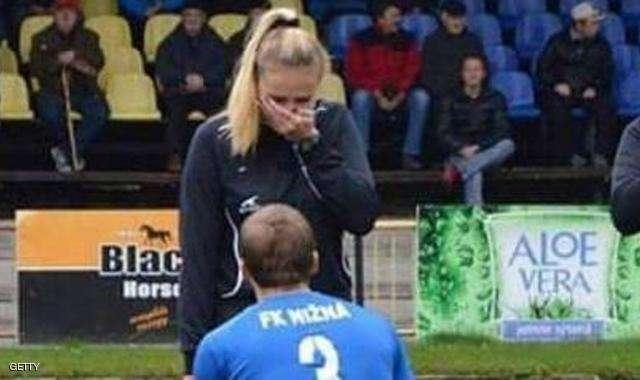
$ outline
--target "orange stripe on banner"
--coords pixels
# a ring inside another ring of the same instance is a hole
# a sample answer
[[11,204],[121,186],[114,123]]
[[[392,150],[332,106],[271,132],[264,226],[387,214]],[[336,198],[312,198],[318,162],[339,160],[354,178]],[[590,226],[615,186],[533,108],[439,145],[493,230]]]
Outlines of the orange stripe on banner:
[[16,218],[16,235],[17,267],[27,270],[31,268],[51,268],[86,267],[90,271],[100,266],[101,245],[114,244],[124,246],[130,245],[157,250],[175,249],[179,247],[178,224],[178,212],[174,210],[65,210],[43,211],[27,210],[18,212]]

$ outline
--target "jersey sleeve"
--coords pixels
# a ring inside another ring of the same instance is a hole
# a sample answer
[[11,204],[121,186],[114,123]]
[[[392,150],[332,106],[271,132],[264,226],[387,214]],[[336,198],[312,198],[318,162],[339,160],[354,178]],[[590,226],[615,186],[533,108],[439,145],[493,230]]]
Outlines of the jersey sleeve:
[[226,361],[224,357],[224,351],[221,343],[210,336],[203,339],[196,352],[193,367],[193,374],[197,380],[210,380],[227,378],[224,365]]

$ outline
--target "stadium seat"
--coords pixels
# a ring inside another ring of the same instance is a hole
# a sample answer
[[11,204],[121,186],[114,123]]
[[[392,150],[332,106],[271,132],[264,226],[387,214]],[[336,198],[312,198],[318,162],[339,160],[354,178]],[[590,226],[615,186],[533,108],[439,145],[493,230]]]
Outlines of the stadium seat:
[[145,25],[144,38],[144,51],[147,62],[151,63],[155,62],[155,56],[160,45],[163,41],[180,23],[180,16],[173,14],[159,14],[148,19]]
[[132,46],[132,39],[129,25],[125,19],[116,15],[104,15],[88,19],[85,23],[87,28],[97,33],[100,37],[100,44],[102,48],[106,49],[112,46]]
[[111,119],[116,120],[153,121],[160,121],[161,115],[157,108],[155,90],[152,80],[147,76],[143,74],[119,74],[111,77],[106,88],[106,96],[111,112]]
[[364,14],[368,13],[369,9],[368,0],[342,0],[338,1],[320,0],[307,0],[307,13],[311,15],[314,19],[324,24],[333,17],[338,15],[359,13]]
[[640,23],[640,0],[622,0],[620,4],[620,14],[624,21],[627,27],[637,27]]
[[318,34],[316,24],[314,20],[308,15],[304,14],[300,15],[300,24],[301,28],[305,30],[311,34],[317,37],[318,37]]
[[614,46],[620,44],[625,44],[626,42],[625,28],[622,19],[618,16],[612,13],[607,15],[606,19],[604,19],[602,23],[602,27],[601,31],[604,37],[608,40],[610,45]]
[[494,45],[485,47],[485,51],[490,67],[490,72],[495,73],[501,71],[511,71],[518,70],[519,63],[518,60],[517,55],[511,47],[503,45]]
[[242,14],[232,13],[222,14],[214,15],[209,21],[209,25],[224,41],[228,41],[231,36],[243,29],[247,21],[247,16]]
[[[560,14],[569,18],[572,8],[581,3],[585,0],[560,0],[559,5],[559,12]],[[589,0],[592,5],[600,10],[605,12],[609,10],[609,0]]]
[[536,107],[533,87],[531,79],[526,73],[515,71],[501,71],[492,76],[491,82],[493,87],[504,95],[507,101],[508,113],[510,117],[518,119],[530,119],[540,117],[540,110]]
[[31,45],[33,36],[47,27],[52,24],[53,20],[52,16],[46,15],[41,16],[31,16],[24,19],[20,28],[20,39],[19,43],[20,57],[23,63],[27,64],[30,60]]
[[438,28],[438,21],[433,16],[419,13],[413,13],[403,17],[401,21],[401,27],[405,30],[413,34],[418,42],[418,43],[421,48],[426,37]]
[[638,71],[640,68],[640,53],[638,47],[624,44],[622,45],[616,45],[612,47],[612,52],[616,68],[616,73],[618,78],[624,78],[632,71]]
[[29,106],[29,97],[26,83],[24,79],[17,74],[11,73],[0,73],[0,119],[5,120],[33,120],[34,115]]
[[487,14],[476,14],[469,19],[469,29],[481,38],[485,46],[502,44],[502,34],[499,22],[493,15]]
[[277,7],[289,8],[293,9],[300,14],[304,14],[304,9],[303,5],[302,0],[269,0],[270,3],[272,8],[279,8]]
[[346,105],[346,98],[344,84],[341,78],[337,74],[333,73],[328,73],[323,79],[318,90],[318,97],[325,100],[342,104],[342,105]]
[[139,51],[131,47],[118,46],[105,50],[105,65],[98,77],[98,83],[101,89],[105,89],[112,76],[122,74],[140,74],[144,73],[144,68],[142,59]]
[[346,54],[346,51],[351,38],[356,34],[372,25],[371,17],[367,15],[355,14],[348,15],[342,15],[334,18],[327,27],[327,41],[330,54],[337,59],[342,60]]
[[467,8],[467,15],[469,16],[486,12],[486,7],[485,0],[463,0]]
[[513,30],[517,25],[523,16],[529,14],[546,12],[546,2],[539,0],[500,0],[498,4],[498,15],[503,29],[508,30]]
[[634,117],[640,115],[640,71],[631,71],[620,84],[617,89],[618,114],[623,117]]
[[520,58],[528,61],[540,50],[544,47],[548,39],[554,34],[562,29],[562,25],[558,16],[548,13],[539,13],[535,14],[528,14],[523,17],[516,28],[515,41],[515,48]]
[[18,64],[16,56],[14,52],[10,48],[6,40],[0,41],[0,73],[9,73],[18,74]]
[[85,18],[88,19],[99,16],[108,15],[118,15],[118,5],[117,0],[82,0],[82,7]]

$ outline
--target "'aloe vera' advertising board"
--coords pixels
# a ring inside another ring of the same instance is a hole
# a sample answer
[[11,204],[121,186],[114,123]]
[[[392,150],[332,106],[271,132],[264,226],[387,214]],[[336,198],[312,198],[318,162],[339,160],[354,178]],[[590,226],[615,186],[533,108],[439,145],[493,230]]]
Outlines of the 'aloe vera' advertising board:
[[606,207],[516,206],[503,206],[479,208],[453,206],[447,207],[424,207],[419,208],[419,244],[416,318],[419,335],[448,334],[498,337],[510,341],[542,341],[640,338],[640,236],[622,238],[613,227]]

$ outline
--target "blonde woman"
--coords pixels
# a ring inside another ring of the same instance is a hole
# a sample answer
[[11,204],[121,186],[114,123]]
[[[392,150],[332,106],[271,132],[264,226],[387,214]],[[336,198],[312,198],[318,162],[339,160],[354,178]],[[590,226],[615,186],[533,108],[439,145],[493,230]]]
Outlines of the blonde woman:
[[320,267],[310,284],[313,290],[347,299],[351,298],[351,279],[341,246],[343,231],[362,235],[370,230],[377,215],[378,201],[363,145],[349,111],[343,106],[318,100],[316,94],[319,84],[329,67],[328,55],[316,38],[300,28],[295,12],[285,9],[274,9],[264,14],[256,25],[241,57],[225,111],[200,127],[193,138],[184,169],[181,193],[181,241],[184,260],[181,278],[181,295],[179,304],[182,349],[185,353],[186,373],[191,374],[194,351],[204,335],[255,301],[252,291],[239,268],[239,230],[243,220],[262,206],[271,203],[286,203],[296,208],[309,220],[318,244]]

